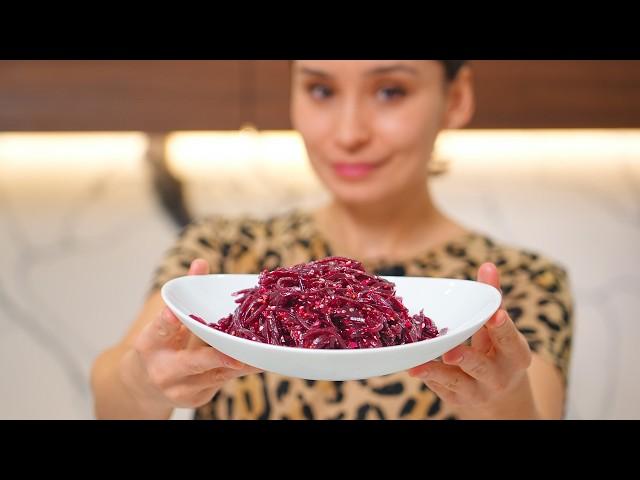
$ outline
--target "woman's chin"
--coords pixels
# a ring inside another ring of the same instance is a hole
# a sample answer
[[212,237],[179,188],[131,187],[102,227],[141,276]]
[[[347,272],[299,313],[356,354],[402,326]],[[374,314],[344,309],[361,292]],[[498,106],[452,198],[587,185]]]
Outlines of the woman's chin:
[[332,185],[329,189],[333,198],[339,202],[346,205],[359,206],[373,205],[384,201],[384,200],[390,196],[380,189],[380,188],[373,185],[354,185],[342,186]]

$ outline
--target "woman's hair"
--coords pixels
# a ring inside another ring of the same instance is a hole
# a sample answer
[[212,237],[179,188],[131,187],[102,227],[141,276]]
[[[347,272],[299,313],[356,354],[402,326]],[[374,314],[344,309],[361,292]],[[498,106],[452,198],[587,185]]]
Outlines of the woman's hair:
[[460,69],[466,62],[466,60],[441,60],[445,68],[445,72],[447,80],[451,81],[455,78],[458,73]]

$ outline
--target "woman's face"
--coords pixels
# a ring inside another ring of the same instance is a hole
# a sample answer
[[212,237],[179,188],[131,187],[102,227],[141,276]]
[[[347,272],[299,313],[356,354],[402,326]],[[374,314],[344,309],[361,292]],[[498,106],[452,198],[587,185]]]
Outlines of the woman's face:
[[426,182],[427,166],[437,134],[446,122],[448,90],[446,84],[444,67],[439,61],[381,61],[377,60],[353,61],[310,60],[293,62],[291,115],[293,124],[303,137],[312,166],[326,187],[342,202],[353,204],[365,204],[393,198],[413,188],[422,188]]

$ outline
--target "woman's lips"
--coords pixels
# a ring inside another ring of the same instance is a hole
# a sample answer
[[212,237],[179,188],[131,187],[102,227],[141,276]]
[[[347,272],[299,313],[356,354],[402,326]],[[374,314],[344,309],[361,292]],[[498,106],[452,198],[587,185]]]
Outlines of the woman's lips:
[[365,177],[369,174],[379,166],[379,164],[363,163],[336,163],[332,165],[336,173],[340,176],[344,178],[353,179],[357,179]]

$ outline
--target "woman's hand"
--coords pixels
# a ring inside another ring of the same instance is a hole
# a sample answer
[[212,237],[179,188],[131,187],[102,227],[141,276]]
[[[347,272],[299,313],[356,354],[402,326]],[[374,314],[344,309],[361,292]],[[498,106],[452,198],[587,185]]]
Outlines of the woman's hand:
[[[134,340],[133,345],[122,358],[121,367],[121,378],[142,407],[158,411],[180,407],[196,408],[207,403],[228,380],[249,374],[260,372],[260,370],[242,363],[220,352],[203,342],[189,331],[169,309],[166,305],[155,319],[146,325]],[[208,274],[209,264],[203,259],[196,259],[190,266],[189,275]]]
[[[532,353],[525,338],[517,329],[505,310],[500,308],[472,338],[471,346],[460,345],[444,354],[441,361],[432,361],[409,370],[409,374],[419,378],[446,403],[452,406],[462,418],[539,418],[532,392],[527,371],[532,359]],[[500,289],[499,277],[495,265],[485,262],[478,271],[478,281],[486,283]]]

